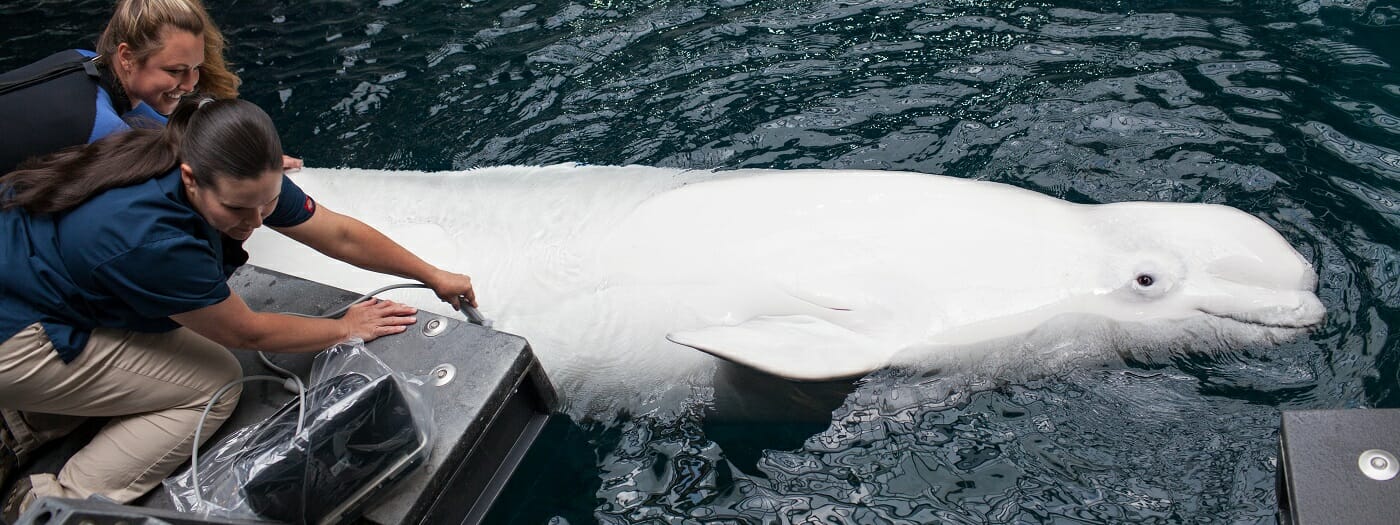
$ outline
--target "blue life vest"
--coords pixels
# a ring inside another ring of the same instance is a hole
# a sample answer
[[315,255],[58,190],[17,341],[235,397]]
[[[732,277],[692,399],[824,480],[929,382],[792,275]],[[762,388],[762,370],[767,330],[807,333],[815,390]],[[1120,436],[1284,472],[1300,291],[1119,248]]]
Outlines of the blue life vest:
[[53,153],[68,147],[90,143],[112,133],[134,127],[163,127],[167,119],[143,103],[130,110],[131,103],[122,93],[120,85],[107,69],[95,63],[96,52],[84,50],[68,50],[53,54],[39,61],[0,75],[0,138],[0,175],[11,171],[27,158]]

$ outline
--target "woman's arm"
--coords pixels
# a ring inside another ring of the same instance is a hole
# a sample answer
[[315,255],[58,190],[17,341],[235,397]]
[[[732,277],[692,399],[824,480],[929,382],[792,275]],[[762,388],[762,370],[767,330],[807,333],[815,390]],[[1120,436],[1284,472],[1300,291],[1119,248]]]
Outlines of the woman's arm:
[[337,213],[320,205],[311,218],[296,226],[273,228],[278,231],[324,254],[368,270],[395,275],[419,281],[429,286],[443,300],[460,310],[459,298],[464,296],[472,307],[477,305],[469,276],[442,270],[424,261],[377,230],[351,217]]
[[400,333],[417,320],[412,315],[417,312],[413,307],[389,301],[374,299],[354,305],[340,319],[318,319],[252,311],[235,292],[222,302],[195,310],[170,316],[179,324],[226,347],[271,352],[310,352],[319,351],[350,338],[357,337],[367,342],[382,336]]

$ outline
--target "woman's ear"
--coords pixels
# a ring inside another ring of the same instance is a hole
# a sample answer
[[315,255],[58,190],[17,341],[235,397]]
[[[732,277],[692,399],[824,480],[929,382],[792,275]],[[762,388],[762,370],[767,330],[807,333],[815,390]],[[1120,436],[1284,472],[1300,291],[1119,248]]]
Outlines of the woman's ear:
[[115,63],[114,66],[119,66],[122,71],[129,73],[132,68],[134,60],[134,54],[129,44],[123,42],[118,44],[116,51]]
[[197,187],[197,182],[193,176],[193,171],[189,164],[185,163],[180,163],[181,178],[182,182],[186,188],[193,189]]

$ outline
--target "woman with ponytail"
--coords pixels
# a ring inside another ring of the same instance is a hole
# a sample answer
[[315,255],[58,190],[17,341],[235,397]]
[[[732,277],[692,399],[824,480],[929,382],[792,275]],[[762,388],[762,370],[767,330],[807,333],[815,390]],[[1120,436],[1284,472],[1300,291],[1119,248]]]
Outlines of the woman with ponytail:
[[[0,75],[0,137],[0,174],[10,171],[27,158],[50,153],[66,147],[87,143],[132,127],[160,127],[182,96],[194,92],[217,98],[236,98],[240,80],[224,63],[224,39],[199,0],[118,0],[112,17],[97,42],[96,50],[67,50],[52,55],[37,62]],[[284,164],[288,169],[301,167],[300,160],[285,156]]]
[[[50,438],[66,434],[86,417],[107,416],[112,420],[56,474],[38,474],[18,480],[3,508],[11,519],[40,496],[83,498],[96,494],[118,502],[129,502],[151,489],[188,457],[201,412],[216,390],[243,375],[238,363],[226,348],[282,352],[315,352],[354,336],[367,341],[403,331],[415,321],[413,308],[386,300],[358,303],[341,319],[311,319],[252,311],[227,285],[220,235],[244,241],[263,223],[317,250],[360,267],[420,280],[455,307],[475,303],[470,278],[432,266],[367,225],[319,206],[283,175],[280,142],[270,119],[255,104],[237,100],[186,100],[175,109],[166,128],[158,130],[137,129],[42,158],[0,178],[0,411],[17,455],[24,456]],[[233,412],[238,392],[231,392],[216,402],[201,433],[207,437]]]

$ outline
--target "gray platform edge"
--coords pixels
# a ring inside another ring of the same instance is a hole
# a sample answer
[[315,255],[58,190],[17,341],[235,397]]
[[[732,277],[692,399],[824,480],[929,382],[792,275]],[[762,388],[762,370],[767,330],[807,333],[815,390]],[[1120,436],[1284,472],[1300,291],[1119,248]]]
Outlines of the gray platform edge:
[[1281,414],[1280,445],[1277,492],[1281,523],[1285,525],[1392,525],[1400,522],[1400,478],[1379,481],[1368,478],[1358,469],[1358,458],[1363,451],[1380,448],[1400,455],[1400,409],[1286,410]]
[[[370,342],[367,347],[394,369],[422,376],[442,364],[454,365],[457,374],[450,383],[436,388],[430,398],[435,414],[433,448],[429,460],[365,510],[360,520],[389,525],[412,524],[480,523],[544,425],[557,400],[554,390],[524,338],[476,326],[463,320],[420,311],[417,324],[404,333]],[[176,512],[163,486],[136,502],[141,508],[91,500],[45,499],[20,518],[17,524],[42,523],[52,525],[122,523],[255,523],[250,521],[206,519]],[[231,287],[256,311],[292,312],[314,314],[331,311],[356,298],[358,294],[248,264],[240,269],[228,280]],[[293,396],[276,384],[268,382],[246,383],[237,411],[206,444],[206,449],[234,430],[263,421]],[[274,354],[271,360],[307,380],[315,354]],[[252,351],[234,351],[247,375],[270,375]],[[446,330],[430,338],[422,328],[435,318],[446,324]]]

